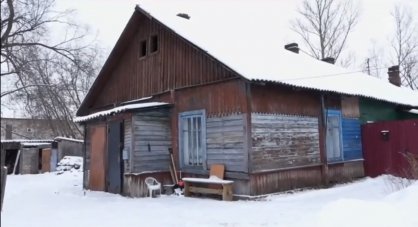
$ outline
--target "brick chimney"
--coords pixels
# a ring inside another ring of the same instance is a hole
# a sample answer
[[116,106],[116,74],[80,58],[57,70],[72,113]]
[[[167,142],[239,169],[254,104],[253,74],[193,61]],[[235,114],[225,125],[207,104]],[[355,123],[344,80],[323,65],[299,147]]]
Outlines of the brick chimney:
[[291,43],[284,46],[285,49],[298,54],[299,52],[299,48],[297,43]]
[[322,61],[332,64],[335,64],[335,59],[331,57],[325,57],[327,58],[323,58]]
[[396,86],[400,87],[401,85],[401,81],[400,77],[399,66],[397,65],[393,66],[388,68],[388,76],[389,82]]

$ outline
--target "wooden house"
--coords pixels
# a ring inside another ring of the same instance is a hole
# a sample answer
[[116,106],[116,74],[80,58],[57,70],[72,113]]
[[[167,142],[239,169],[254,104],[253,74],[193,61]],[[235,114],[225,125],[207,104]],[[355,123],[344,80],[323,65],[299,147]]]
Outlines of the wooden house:
[[347,77],[349,71],[299,53],[296,45],[287,46],[287,51],[275,38],[278,31],[274,30],[274,18],[277,14],[269,4],[258,4],[256,8],[247,6],[251,2],[241,3],[228,2],[220,8],[214,2],[180,4],[174,3],[158,4],[153,1],[138,5],[78,111],[76,120],[85,127],[84,168],[84,188],[119,193],[129,196],[145,196],[147,191],[143,181],[148,176],[155,177],[164,183],[171,183],[169,168],[170,162],[169,148],[173,151],[176,166],[181,176],[207,176],[210,164],[221,163],[225,165],[225,178],[234,180],[234,195],[253,196],[295,188],[317,186],[335,181],[343,181],[364,176],[360,131],[359,96],[412,107],[418,105],[418,95],[414,93],[360,73],[351,73]]

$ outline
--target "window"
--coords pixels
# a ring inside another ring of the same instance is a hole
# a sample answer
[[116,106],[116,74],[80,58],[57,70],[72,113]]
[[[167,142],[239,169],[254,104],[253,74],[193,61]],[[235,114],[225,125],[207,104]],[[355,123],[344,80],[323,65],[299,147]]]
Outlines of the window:
[[179,117],[179,133],[180,151],[182,162],[183,167],[206,167],[206,129],[205,110],[200,110],[198,111],[194,111],[181,113]]
[[327,123],[326,140],[327,160],[331,162],[334,161],[341,161],[343,156],[342,157],[342,152],[341,119],[341,112],[337,110],[327,110]]
[[139,55],[140,59],[142,57],[145,57],[147,53],[147,42],[148,41],[144,40],[140,42],[140,46]]
[[150,46],[150,53],[154,53],[154,52],[158,51],[158,37],[157,35],[153,35],[152,37],[151,35]]

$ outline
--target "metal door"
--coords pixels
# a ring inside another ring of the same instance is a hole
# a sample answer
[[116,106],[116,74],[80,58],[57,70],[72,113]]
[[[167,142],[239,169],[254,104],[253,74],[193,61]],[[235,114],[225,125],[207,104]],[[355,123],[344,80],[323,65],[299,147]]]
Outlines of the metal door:
[[118,121],[113,122],[109,122],[108,127],[108,143],[107,158],[108,162],[107,169],[107,191],[113,193],[121,193],[122,177],[122,164],[121,160],[122,150],[122,122]]

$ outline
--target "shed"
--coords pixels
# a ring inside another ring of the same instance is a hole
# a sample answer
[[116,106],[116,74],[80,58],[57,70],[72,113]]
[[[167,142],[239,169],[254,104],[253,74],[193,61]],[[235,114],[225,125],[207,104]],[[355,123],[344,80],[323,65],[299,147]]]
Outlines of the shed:
[[129,196],[144,196],[147,192],[143,180],[148,176],[154,176],[164,183],[171,183],[169,168],[170,162],[169,147],[173,150],[175,164],[182,176],[207,176],[210,164],[221,163],[225,165],[225,177],[234,181],[234,196],[253,196],[301,187],[314,187],[338,181],[345,181],[364,176],[363,159],[361,148],[359,98],[363,97],[410,108],[418,106],[418,94],[357,72],[353,72],[309,57],[286,50],[276,37],[275,22],[281,19],[274,9],[278,7],[274,1],[259,4],[254,1],[239,2],[227,0],[220,8],[217,2],[174,2],[143,1],[136,8],[110,55],[79,109],[75,120],[85,127],[84,150],[85,164],[84,188],[123,194]]
[[38,139],[26,140],[22,139],[8,140],[1,140],[1,151],[4,158],[1,163],[8,167],[8,174],[14,173],[15,174],[35,174],[45,172],[55,171],[58,162],[65,156],[82,156],[83,141],[64,137],[57,137],[54,139]]

